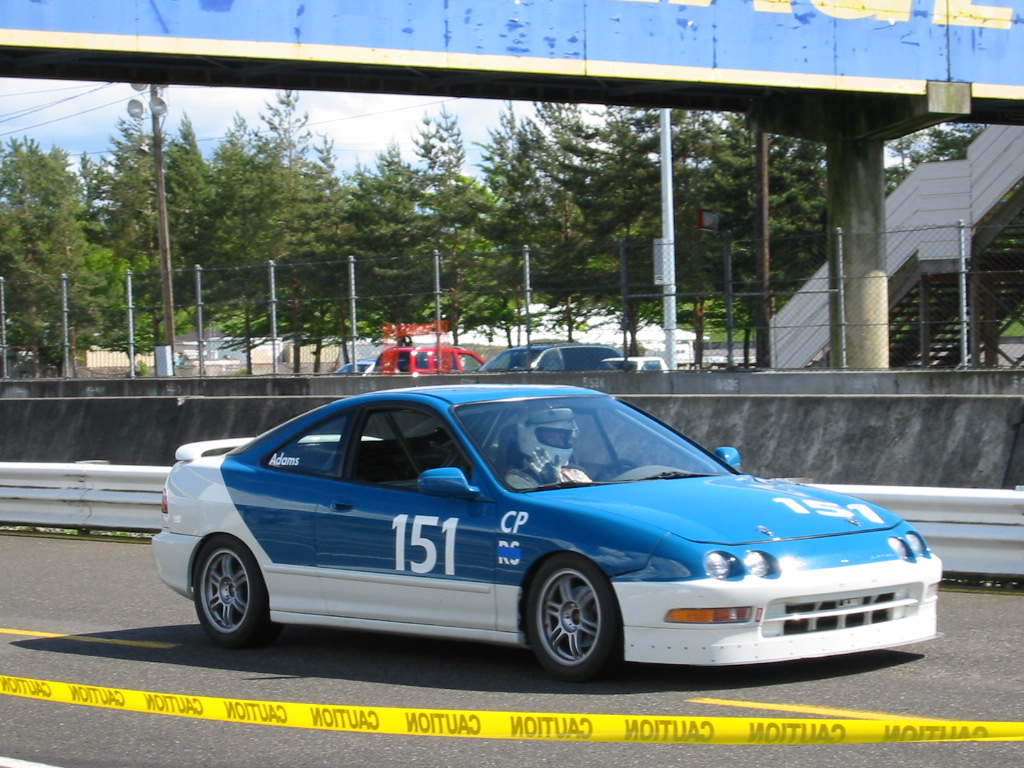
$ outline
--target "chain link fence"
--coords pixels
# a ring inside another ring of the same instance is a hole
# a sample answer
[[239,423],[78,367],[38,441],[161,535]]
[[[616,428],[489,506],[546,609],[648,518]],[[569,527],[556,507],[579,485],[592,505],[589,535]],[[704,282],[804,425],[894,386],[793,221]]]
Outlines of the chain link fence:
[[[726,233],[675,244],[675,281],[667,282],[650,243],[592,243],[566,248],[364,258],[355,255],[316,263],[273,262],[254,266],[198,266],[171,274],[147,273],[64,275],[0,280],[0,378],[267,375],[332,373],[344,364],[376,356],[385,344],[433,342],[424,338],[401,339],[401,328],[429,329],[488,358],[505,347],[553,341],[593,341],[621,347],[624,354],[668,357],[665,328],[675,323],[675,360],[679,368],[807,368],[1019,367],[1024,355],[1024,234],[1009,227],[990,232],[953,225],[855,236],[835,233],[757,241],[733,241]],[[174,328],[165,327],[164,301],[171,295]]]

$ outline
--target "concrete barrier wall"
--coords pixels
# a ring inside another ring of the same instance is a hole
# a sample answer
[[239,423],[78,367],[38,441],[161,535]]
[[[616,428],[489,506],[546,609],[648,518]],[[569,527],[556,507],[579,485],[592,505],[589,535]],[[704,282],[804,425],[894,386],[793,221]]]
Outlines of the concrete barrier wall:
[[1020,438],[1024,412],[1020,374],[963,376],[951,372],[947,376],[883,374],[632,374],[481,376],[431,378],[377,377],[242,378],[229,380],[160,379],[0,382],[0,461],[62,462],[100,460],[129,465],[170,465],[176,446],[189,441],[254,435],[308,409],[345,395],[382,388],[461,381],[574,383],[618,394],[708,446],[733,445],[742,451],[745,471],[765,476],[801,478],[820,483],[993,488],[1024,486],[1024,443]]
[[51,397],[233,396],[339,396],[383,388],[458,381],[469,382],[539,382],[570,383],[616,393],[674,394],[891,395],[1024,395],[1024,368],[1020,369],[953,370],[908,370],[877,372],[825,371],[779,371],[632,373],[622,372],[446,375],[438,377],[330,376],[273,376],[193,378],[43,379],[0,379],[0,400]]
[[744,471],[768,477],[793,477],[819,483],[996,488],[1013,488],[1024,483],[1024,445],[1018,445],[1024,405],[1018,396],[788,395],[721,396],[699,395],[670,397],[632,396],[627,399],[658,416],[706,446],[733,445],[742,451]]

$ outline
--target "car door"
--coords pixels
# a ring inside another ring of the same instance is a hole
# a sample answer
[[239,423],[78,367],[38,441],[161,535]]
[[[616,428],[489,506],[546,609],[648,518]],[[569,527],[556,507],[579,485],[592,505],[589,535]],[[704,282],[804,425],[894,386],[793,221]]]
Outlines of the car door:
[[248,459],[236,460],[229,455],[220,468],[233,502],[249,531],[269,559],[263,568],[273,609],[286,612],[320,614],[324,609],[321,584],[316,566],[316,520],[324,498],[331,498],[336,494],[344,446],[348,435],[349,414],[340,413],[318,422],[281,444],[271,446],[252,463]]
[[316,556],[329,614],[354,618],[485,629],[495,627],[494,584],[496,532],[494,503],[432,496],[418,492],[416,479],[423,470],[447,466],[460,467],[471,481],[474,468],[452,430],[433,412],[398,403],[366,410],[351,437],[342,478],[329,498],[323,498],[316,517]]

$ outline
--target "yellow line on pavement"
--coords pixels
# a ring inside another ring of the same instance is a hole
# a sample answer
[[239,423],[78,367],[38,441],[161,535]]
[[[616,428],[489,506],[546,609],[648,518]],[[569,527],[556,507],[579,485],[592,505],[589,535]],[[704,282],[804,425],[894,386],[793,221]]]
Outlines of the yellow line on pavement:
[[177,647],[177,644],[151,641],[140,641],[99,638],[81,635],[61,634],[0,628],[0,634],[5,634],[50,639],[65,639],[86,642],[158,649],[169,649]]
[[940,718],[924,718],[867,711],[804,705],[785,704],[769,702],[751,702],[712,698],[692,698],[689,702],[731,707],[755,709],[846,718],[892,721],[917,721],[925,720],[937,722],[947,721]]

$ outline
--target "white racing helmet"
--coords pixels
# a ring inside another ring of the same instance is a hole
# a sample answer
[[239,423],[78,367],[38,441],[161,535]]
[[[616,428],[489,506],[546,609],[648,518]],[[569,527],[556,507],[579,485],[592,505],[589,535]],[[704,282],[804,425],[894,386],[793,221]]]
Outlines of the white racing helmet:
[[518,428],[518,446],[534,470],[539,473],[552,470],[556,472],[567,464],[572,453],[578,430],[572,410],[564,407],[539,410],[530,412]]

